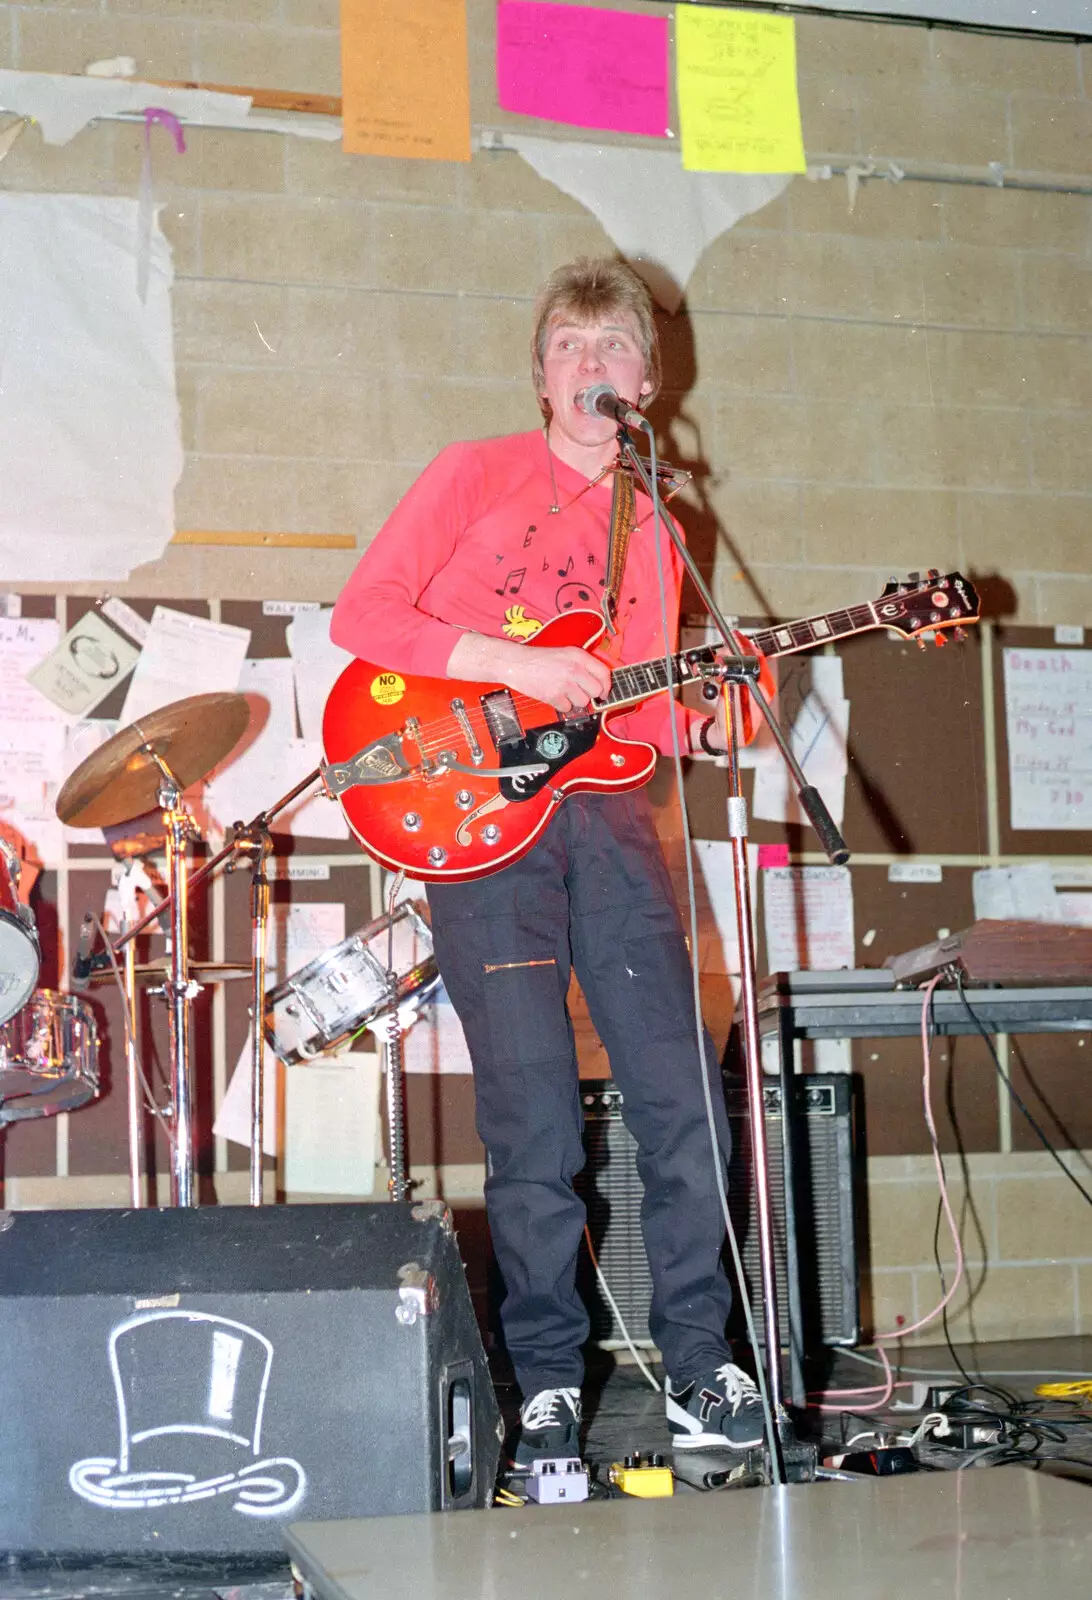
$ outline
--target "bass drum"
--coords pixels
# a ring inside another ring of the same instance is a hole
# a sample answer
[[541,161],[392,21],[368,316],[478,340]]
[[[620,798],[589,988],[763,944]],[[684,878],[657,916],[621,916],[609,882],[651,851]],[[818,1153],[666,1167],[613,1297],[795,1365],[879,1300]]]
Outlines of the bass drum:
[[17,892],[20,872],[19,858],[7,840],[0,837],[0,1023],[4,1023],[23,1007],[33,992],[39,976],[40,960],[39,942],[33,915],[28,907],[19,901]]
[[39,990],[19,1013],[0,1027],[0,1125],[76,1110],[98,1097],[99,1085],[97,1030],[91,1006],[77,996],[51,990]]

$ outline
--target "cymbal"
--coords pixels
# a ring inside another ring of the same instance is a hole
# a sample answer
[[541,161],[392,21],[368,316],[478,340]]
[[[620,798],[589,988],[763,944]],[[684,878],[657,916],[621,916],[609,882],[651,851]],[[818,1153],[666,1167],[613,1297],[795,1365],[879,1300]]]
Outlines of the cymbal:
[[[188,963],[188,975],[199,983],[208,984],[251,978],[250,964],[230,963],[191,959]],[[152,985],[164,983],[169,976],[170,969],[169,961],[163,958],[152,961],[136,964],[134,969],[137,985]],[[116,982],[112,967],[95,969],[90,976],[90,983],[95,986]]]
[[244,695],[233,693],[209,693],[177,701],[147,714],[120,731],[81,762],[64,784],[55,803],[59,820],[74,827],[101,827],[130,820],[155,808],[162,775],[151,756],[151,749],[167,764],[183,790],[212,770],[234,747],[248,727],[251,711]]

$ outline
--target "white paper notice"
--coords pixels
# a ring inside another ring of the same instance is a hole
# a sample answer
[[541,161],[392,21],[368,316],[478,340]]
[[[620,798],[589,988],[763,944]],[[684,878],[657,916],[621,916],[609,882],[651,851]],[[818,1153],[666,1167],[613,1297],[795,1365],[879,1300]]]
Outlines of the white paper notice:
[[237,691],[251,631],[156,605],[143,650],[133,674],[120,720],[125,725],[155,710],[179,700],[206,693]]
[[107,697],[134,667],[140,652],[134,644],[106,622],[98,612],[90,610],[68,631],[57,647],[28,674],[28,681],[63,712],[73,716],[86,716]]
[[[251,702],[252,720],[248,742],[238,754],[234,753],[211,775],[205,797],[210,817],[224,830],[234,822],[247,819],[270,807],[319,765],[322,753],[315,743],[295,738],[295,709],[292,662],[287,657],[243,661],[238,688]],[[348,827],[340,808],[315,787],[274,818],[273,829],[297,837],[348,838]]]
[[295,973],[342,942],[346,938],[345,907],[341,902],[307,902],[288,905],[278,904],[271,908],[267,950],[267,962],[272,986],[274,973],[278,982]]
[[53,618],[34,619],[1,617],[0,622],[0,719],[11,720],[33,719],[63,721],[63,714],[32,685],[26,681],[26,675],[57,647],[60,637],[59,623]]
[[[849,703],[843,696],[841,659],[834,656],[814,656],[786,671],[783,666],[777,711],[789,730],[791,746],[809,782],[818,789],[836,825],[844,821]],[[797,801],[787,767],[774,747],[757,763],[753,803],[753,816],[766,820],[801,824],[809,821]]]
[[286,1191],[317,1194],[364,1195],[373,1193],[379,1131],[379,1059],[375,1053],[357,1052],[285,1069],[285,1125],[283,1186]]
[[1065,924],[1092,928],[1092,893],[1084,892],[1067,891],[1058,894],[1060,921]]
[[156,219],[152,217],[147,294],[141,299],[137,283],[139,200],[121,196],[0,192],[0,348],[5,354],[0,400],[0,569],[6,582],[98,581],[126,577],[134,567],[159,558],[174,532],[174,489],[182,473],[183,453],[173,354],[170,249]]
[[55,866],[62,860],[64,848],[64,830],[54,810],[64,768],[67,729],[61,721],[4,719],[0,721],[0,833],[14,845],[18,853],[41,866]]
[[[251,1042],[249,1036],[241,1051],[213,1125],[213,1135],[247,1146],[251,1143],[251,1104],[252,1082]],[[263,1113],[262,1146],[264,1155],[276,1156],[278,1147],[278,1078],[283,1068],[269,1046],[265,1044],[263,1062]]]
[[1052,870],[1046,863],[1031,863],[1026,865],[976,870],[973,875],[972,886],[975,919],[1046,921],[1053,922],[1060,920],[1060,906]]
[[[727,841],[694,840],[695,887],[699,945],[698,968],[700,973],[739,974],[740,962],[735,893],[735,880],[731,844]],[[757,845],[747,844],[748,868],[752,890],[757,892]],[[752,896],[752,910],[756,912],[757,901]]]
[[1006,648],[1003,653],[1010,783],[1011,826],[1015,829],[1086,829],[1092,827],[1092,650]]
[[791,867],[765,869],[763,873],[763,907],[769,971],[834,970],[855,966],[853,901],[850,869],[843,867]]
[[416,1020],[404,1036],[403,1045],[404,1069],[408,1074],[467,1074],[472,1072],[472,1065],[462,1025],[442,985],[427,1005],[421,1007]]
[[331,642],[329,632],[331,608],[295,616],[286,628],[286,637],[293,664],[300,729],[305,739],[321,741],[322,715],[329,692],[337,678],[354,657]]

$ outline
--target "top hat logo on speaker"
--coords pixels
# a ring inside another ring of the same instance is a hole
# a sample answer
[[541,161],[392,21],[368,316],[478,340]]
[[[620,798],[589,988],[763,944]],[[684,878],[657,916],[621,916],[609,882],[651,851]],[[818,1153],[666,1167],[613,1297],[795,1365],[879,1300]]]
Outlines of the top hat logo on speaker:
[[88,1502],[107,1509],[145,1509],[203,1501],[219,1495],[235,1495],[232,1510],[255,1517],[283,1516],[299,1506],[308,1484],[302,1466],[291,1457],[261,1457],[261,1431],[274,1347],[262,1334],[242,1323],[206,1313],[174,1310],[139,1314],[118,1325],[109,1336],[108,1355],[118,1409],[119,1441],[117,1458],[97,1457],[75,1462],[69,1472],[70,1488]]

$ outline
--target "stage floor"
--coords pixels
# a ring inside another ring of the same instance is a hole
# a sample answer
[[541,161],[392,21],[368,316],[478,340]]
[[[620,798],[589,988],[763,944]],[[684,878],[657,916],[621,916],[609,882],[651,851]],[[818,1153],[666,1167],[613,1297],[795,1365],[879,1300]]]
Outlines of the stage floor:
[[[906,1600],[917,1592],[965,1600],[1021,1600],[1040,1591],[1060,1600],[1092,1593],[1087,1573],[1092,1547],[1092,1443],[1075,1442],[1069,1453],[1089,1465],[1049,1465],[1037,1472],[1007,1467],[889,1479],[703,1494],[681,1491],[672,1502],[612,1501],[589,1505],[326,1524],[321,1534],[302,1533],[310,1562],[332,1565],[334,1588],[315,1587],[316,1600],[397,1600],[402,1593],[419,1600],[523,1593],[530,1600],[600,1595],[624,1581],[627,1600],[684,1594],[683,1583],[702,1583],[708,1592],[780,1593],[784,1600]],[[139,1555],[123,1561],[90,1563],[50,1558],[6,1567],[0,1554],[0,1600],[294,1600],[288,1560],[254,1564]],[[662,1400],[631,1365],[588,1375],[585,1457],[604,1467],[634,1451],[669,1450]],[[1028,1398],[1038,1378],[1064,1371],[1092,1375],[1092,1337],[959,1347],[963,1365]],[[835,1354],[830,1383],[853,1388],[877,1381],[880,1375],[842,1352]],[[907,1368],[954,1373],[947,1349],[914,1350]],[[469,1586],[453,1589],[429,1552],[454,1549],[454,1570]],[[509,1420],[517,1412],[516,1390],[497,1373],[498,1396]],[[571,1568],[561,1534],[582,1541],[580,1563]],[[394,1552],[404,1542],[405,1591],[397,1589]],[[874,1533],[868,1561],[853,1567],[850,1557]],[[565,1584],[552,1589],[555,1562],[564,1554]],[[504,1564],[518,1545],[522,1558],[511,1571]],[[358,1581],[360,1562],[368,1564],[368,1588]],[[375,1566],[380,1559],[389,1565],[380,1582]]]
[[1012,1467],[986,1471],[811,1485],[666,1499],[593,1502],[576,1506],[298,1524],[287,1538],[308,1600],[477,1600],[484,1596],[525,1596],[529,1600],[599,1600],[607,1593],[633,1600],[662,1600],[663,1596],[779,1595],[792,1600],[894,1600],[931,1595],[963,1600],[1003,1600],[1049,1592],[1052,1600],[1087,1600],[1092,1552],[1092,1504],[1086,1487]]

